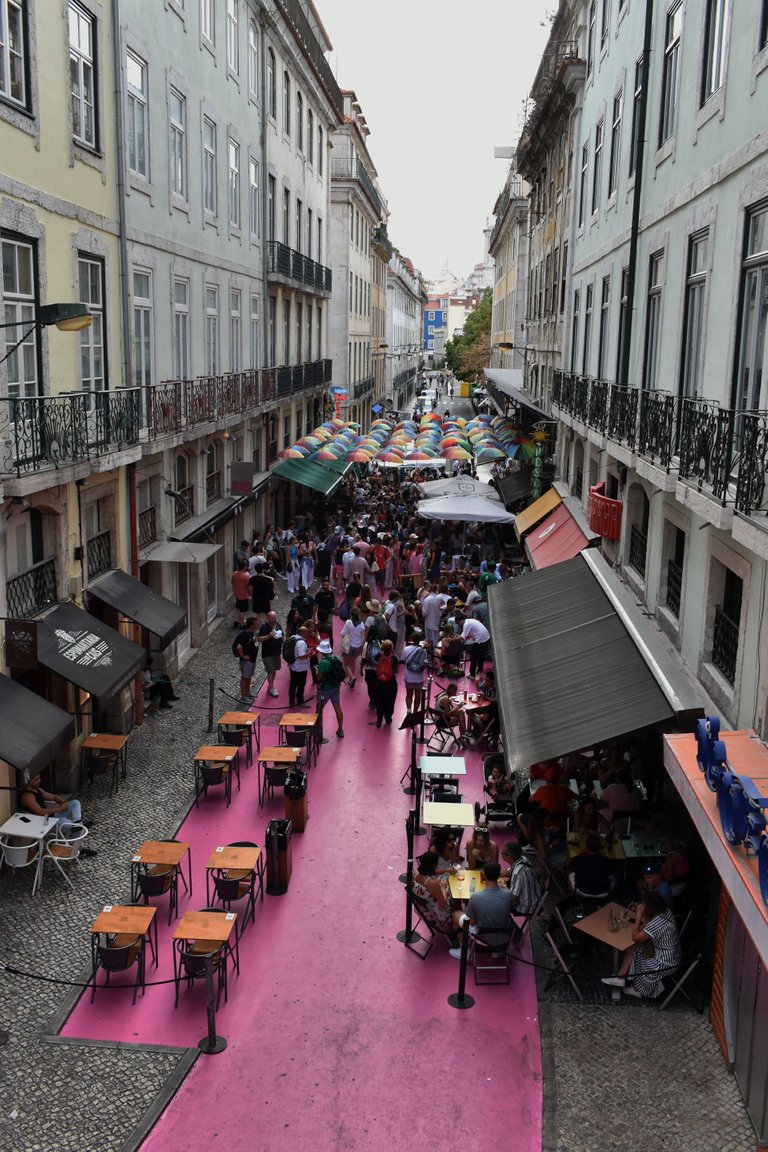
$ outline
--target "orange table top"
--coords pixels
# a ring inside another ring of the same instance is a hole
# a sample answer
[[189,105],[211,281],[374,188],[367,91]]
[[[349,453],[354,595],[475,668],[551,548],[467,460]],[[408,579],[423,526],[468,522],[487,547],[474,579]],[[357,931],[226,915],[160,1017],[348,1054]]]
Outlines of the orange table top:
[[132,862],[140,862],[148,864],[164,864],[178,866],[189,848],[189,844],[184,842],[168,841],[145,841],[132,857]]
[[91,929],[92,934],[106,933],[111,934],[127,934],[146,935],[156,913],[156,908],[152,906],[137,906],[106,905],[99,914]]
[[316,726],[318,719],[318,713],[286,713],[279,719],[279,727],[289,726],[309,728]]
[[236,758],[239,748],[227,745],[209,745],[200,747],[194,758],[195,762],[229,763]]
[[220,716],[217,722],[220,725],[231,725],[252,726],[260,717],[260,713],[256,712],[229,711]]
[[181,917],[173,933],[173,939],[193,940],[220,943],[227,941],[235,925],[237,917],[237,913],[219,913],[197,912],[188,911]]
[[257,757],[259,763],[288,764],[295,763],[301,755],[302,749],[288,746],[275,746],[261,749]]
[[[569,832],[567,836],[567,844],[568,858],[572,859],[584,851],[589,834],[585,832]],[[615,836],[610,851],[607,847],[607,841],[605,835],[600,835],[601,853],[606,858],[621,862],[627,858],[621,840]]]
[[493,887],[490,884],[486,885],[482,871],[461,868],[458,874],[449,874],[449,886],[452,899],[469,900],[473,894],[471,890],[473,880],[475,886],[474,890],[479,891],[486,887]]
[[97,749],[115,751],[121,751],[130,738],[126,735],[106,734],[93,733],[83,741],[82,747],[92,749]]
[[[622,906],[614,902],[610,902],[582,920],[575,921],[573,927],[620,951],[624,951],[633,946],[632,932],[636,922],[636,913],[629,911]],[[620,923],[617,931],[611,931],[609,927],[611,911]]]
[[251,870],[255,869],[262,851],[260,847],[228,846],[223,846],[215,848],[206,865],[206,869],[236,869]]

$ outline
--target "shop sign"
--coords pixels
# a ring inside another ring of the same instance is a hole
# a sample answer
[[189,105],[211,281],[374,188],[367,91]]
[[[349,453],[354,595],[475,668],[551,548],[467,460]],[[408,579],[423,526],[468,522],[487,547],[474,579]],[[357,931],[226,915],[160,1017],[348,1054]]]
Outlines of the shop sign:
[[107,641],[87,630],[69,632],[63,629],[56,629],[55,633],[60,655],[77,666],[94,668],[102,666],[111,666],[113,662],[113,650]]
[[716,715],[698,721],[696,730],[698,766],[704,775],[708,786],[715,793],[724,837],[733,848],[743,847],[746,854],[752,853],[757,857],[760,886],[764,904],[768,908],[768,828],[766,822],[768,799],[749,776],[735,772],[728,762],[725,742],[719,739],[720,719]]

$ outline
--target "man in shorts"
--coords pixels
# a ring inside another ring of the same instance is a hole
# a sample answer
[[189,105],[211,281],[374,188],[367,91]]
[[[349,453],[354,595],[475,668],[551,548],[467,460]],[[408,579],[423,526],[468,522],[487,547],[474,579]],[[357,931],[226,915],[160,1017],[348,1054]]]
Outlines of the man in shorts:
[[257,645],[255,635],[257,620],[255,616],[250,616],[246,619],[244,628],[237,637],[235,641],[235,650],[240,662],[240,694],[243,701],[248,702],[251,698],[251,682],[255,669],[255,664],[257,656]]
[[262,657],[267,676],[268,696],[277,697],[279,693],[274,687],[275,677],[281,666],[281,655],[283,639],[283,632],[278,623],[275,611],[269,611],[266,621],[259,629],[257,635],[258,641],[261,645]]
[[[317,669],[318,693],[318,712],[322,715],[323,710],[326,703],[331,703],[337,719],[337,737],[344,738],[343,723],[343,714],[340,703],[341,683],[332,682],[331,671],[334,661],[331,643],[327,638],[320,642],[317,650],[320,660]],[[323,738],[321,742],[327,743],[327,738]]]
[[250,607],[250,577],[247,562],[243,559],[238,564],[230,579],[235,603],[235,615],[233,627],[241,629],[246,627],[245,621],[246,615]]

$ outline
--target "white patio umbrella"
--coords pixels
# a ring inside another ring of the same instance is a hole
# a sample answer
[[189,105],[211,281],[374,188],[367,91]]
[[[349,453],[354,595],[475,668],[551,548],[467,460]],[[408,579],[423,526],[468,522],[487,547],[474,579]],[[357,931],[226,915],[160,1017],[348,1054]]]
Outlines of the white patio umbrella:
[[417,515],[426,518],[469,523],[475,522],[513,524],[516,516],[507,512],[502,502],[497,496],[489,497],[481,496],[444,496],[422,501],[417,505]]
[[426,481],[419,484],[419,488],[424,497],[429,499],[442,496],[457,496],[461,497],[480,496],[491,498],[496,494],[495,489],[489,484],[468,475],[459,475],[433,481]]

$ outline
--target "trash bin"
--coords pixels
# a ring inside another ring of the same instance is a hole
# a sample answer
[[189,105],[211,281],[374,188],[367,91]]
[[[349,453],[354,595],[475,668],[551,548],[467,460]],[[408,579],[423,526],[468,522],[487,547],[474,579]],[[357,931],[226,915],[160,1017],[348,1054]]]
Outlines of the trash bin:
[[288,889],[292,868],[291,823],[289,819],[273,819],[268,822],[266,830],[265,843],[267,858],[267,879],[266,890],[268,894],[275,895],[284,894]]
[[300,768],[292,768],[288,774],[284,788],[285,796],[285,818],[290,821],[293,833],[303,833],[308,819],[307,773]]

